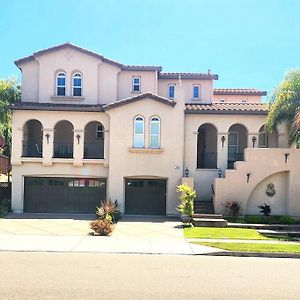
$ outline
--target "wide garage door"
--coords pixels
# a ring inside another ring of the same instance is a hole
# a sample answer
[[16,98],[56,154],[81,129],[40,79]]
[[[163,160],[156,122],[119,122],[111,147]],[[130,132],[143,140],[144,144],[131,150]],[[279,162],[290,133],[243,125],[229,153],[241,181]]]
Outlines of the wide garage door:
[[106,199],[106,179],[99,179],[91,178],[87,179],[79,178],[65,178],[25,177],[24,188],[24,212],[31,213],[80,213],[82,214],[95,213],[95,209],[99,204],[102,201]]
[[125,214],[150,215],[166,215],[166,180],[146,179],[125,179]]

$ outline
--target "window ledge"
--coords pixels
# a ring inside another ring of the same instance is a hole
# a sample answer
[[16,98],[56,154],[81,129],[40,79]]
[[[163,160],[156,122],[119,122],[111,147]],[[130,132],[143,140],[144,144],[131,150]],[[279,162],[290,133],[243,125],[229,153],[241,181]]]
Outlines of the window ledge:
[[132,153],[137,153],[154,154],[159,154],[164,152],[164,149],[160,148],[156,149],[152,148],[129,148],[128,151]]
[[93,159],[83,158],[83,163],[86,164],[103,164],[105,163],[105,159]]
[[72,163],[74,162],[74,158],[52,158],[52,162],[55,163]]
[[141,94],[141,91],[131,91],[131,94]]
[[53,100],[57,100],[62,101],[60,100],[67,101],[83,101],[85,98],[81,96],[51,96],[52,101]]
[[22,155],[21,160],[23,162],[42,162],[43,160],[43,158],[39,157],[23,157]]

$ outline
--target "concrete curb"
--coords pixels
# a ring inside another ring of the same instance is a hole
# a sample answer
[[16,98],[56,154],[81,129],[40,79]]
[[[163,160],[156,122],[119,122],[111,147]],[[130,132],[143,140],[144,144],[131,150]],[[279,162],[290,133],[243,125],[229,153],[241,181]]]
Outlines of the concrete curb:
[[223,256],[242,257],[253,257],[272,258],[287,258],[300,259],[300,253],[269,253],[251,252],[247,252],[229,251],[220,251],[222,252],[207,253],[199,254],[197,255],[208,256]]

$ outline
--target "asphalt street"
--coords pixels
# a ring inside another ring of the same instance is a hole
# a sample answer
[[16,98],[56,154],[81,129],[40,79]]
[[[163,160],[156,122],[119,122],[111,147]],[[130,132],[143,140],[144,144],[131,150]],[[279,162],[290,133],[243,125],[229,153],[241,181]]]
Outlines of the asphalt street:
[[156,255],[72,253],[48,253],[0,252],[0,299],[171,299],[300,299],[300,260],[296,259],[246,258],[173,255]]

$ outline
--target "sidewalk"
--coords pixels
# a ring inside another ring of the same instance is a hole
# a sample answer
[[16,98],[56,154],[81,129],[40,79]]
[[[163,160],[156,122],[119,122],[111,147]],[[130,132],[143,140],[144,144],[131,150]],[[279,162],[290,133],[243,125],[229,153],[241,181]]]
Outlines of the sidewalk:
[[206,254],[220,252],[220,250],[216,248],[193,244],[186,241],[183,236],[183,231],[178,220],[163,218],[134,218],[124,217],[117,225],[111,237],[91,236],[87,235],[91,231],[88,226],[89,220],[60,219],[24,218],[20,219],[10,215],[9,218],[0,220],[0,251],[25,251],[58,252],[81,252],[104,253],[130,253],[153,254],[168,254],[187,255]]

